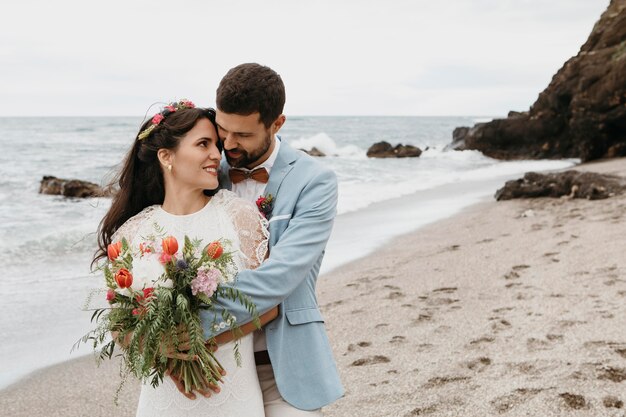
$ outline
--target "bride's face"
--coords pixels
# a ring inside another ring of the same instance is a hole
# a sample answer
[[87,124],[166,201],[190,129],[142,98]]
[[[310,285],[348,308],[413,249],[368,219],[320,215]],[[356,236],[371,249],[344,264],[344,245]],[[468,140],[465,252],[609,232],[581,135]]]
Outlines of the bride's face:
[[215,189],[218,185],[218,171],[221,158],[221,153],[218,147],[218,135],[213,125],[207,118],[202,118],[196,124],[180,141],[176,150],[171,153],[170,157],[171,171],[165,168],[164,173],[166,180],[170,180],[175,188],[201,189]]

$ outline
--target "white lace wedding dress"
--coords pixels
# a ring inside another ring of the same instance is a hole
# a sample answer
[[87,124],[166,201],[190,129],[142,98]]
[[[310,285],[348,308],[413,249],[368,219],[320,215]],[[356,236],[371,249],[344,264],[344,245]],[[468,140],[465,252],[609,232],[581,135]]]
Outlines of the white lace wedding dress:
[[[221,190],[198,212],[188,215],[173,215],[166,212],[158,205],[148,207],[125,223],[113,236],[113,242],[125,237],[131,245],[139,245],[143,237],[154,234],[154,226],[155,222],[169,235],[176,237],[181,247],[185,235],[200,239],[207,244],[218,239],[227,239],[231,241],[233,250],[237,250],[234,259],[239,269],[256,268],[266,258],[268,233],[266,220],[262,217],[254,204],[239,198],[231,191]],[[256,417],[264,417],[264,411],[262,393],[259,385],[254,358],[252,332],[240,339],[241,367],[237,366],[233,353],[233,342],[220,346],[215,355],[227,372],[219,394],[213,394],[209,399],[198,394],[196,400],[189,400],[179,391],[169,377],[164,378],[163,383],[154,389],[148,381],[142,385],[136,417],[233,417],[237,416]]]

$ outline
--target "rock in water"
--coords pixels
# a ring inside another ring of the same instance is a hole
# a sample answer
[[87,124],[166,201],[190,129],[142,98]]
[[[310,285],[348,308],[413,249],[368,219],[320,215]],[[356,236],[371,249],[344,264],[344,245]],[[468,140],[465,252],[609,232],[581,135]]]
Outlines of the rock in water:
[[456,130],[451,148],[479,150],[488,156],[501,159],[580,158],[585,161],[608,157],[626,156],[626,0],[612,0],[577,55],[566,62],[527,112],[511,112],[507,118],[479,124],[469,129]]
[[54,195],[61,195],[67,197],[76,197],[80,198],[93,197],[108,197],[112,195],[111,191],[103,188],[94,183],[74,179],[72,180],[62,179],[52,176],[44,176],[41,181],[39,193]]
[[315,147],[313,147],[309,150],[301,149],[299,149],[311,156],[318,157],[324,157],[327,155]]
[[399,144],[394,147],[389,143],[384,141],[373,144],[368,150],[367,154],[368,157],[377,158],[394,158],[415,157],[419,157],[422,152],[419,148],[411,145],[405,145]]
[[498,190],[495,195],[496,200],[507,200],[521,198],[554,197],[568,196],[572,198],[584,198],[594,200],[607,198],[623,192],[626,188],[626,182],[623,178],[590,172],[581,172],[573,170],[557,173],[542,174],[531,172],[526,173],[522,179],[507,181],[504,187]]

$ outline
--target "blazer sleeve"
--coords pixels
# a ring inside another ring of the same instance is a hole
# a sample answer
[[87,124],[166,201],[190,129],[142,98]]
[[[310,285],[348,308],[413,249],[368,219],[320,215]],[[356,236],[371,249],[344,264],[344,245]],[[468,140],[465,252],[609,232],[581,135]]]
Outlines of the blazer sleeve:
[[[322,254],[330,236],[336,212],[337,200],[337,180],[334,171],[324,169],[318,172],[301,191],[288,226],[271,250],[269,258],[258,269],[241,271],[237,276],[235,288],[252,298],[260,314],[279,304],[293,292],[306,278]],[[223,309],[227,310],[237,318],[237,323],[242,324],[252,320],[251,315],[240,303],[221,298],[215,305],[215,312],[203,310],[201,315],[205,336],[209,338],[223,332],[224,328],[219,328]]]

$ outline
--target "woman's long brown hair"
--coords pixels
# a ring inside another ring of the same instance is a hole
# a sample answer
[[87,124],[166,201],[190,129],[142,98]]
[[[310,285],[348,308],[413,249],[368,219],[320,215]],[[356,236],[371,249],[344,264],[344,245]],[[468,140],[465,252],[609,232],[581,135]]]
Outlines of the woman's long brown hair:
[[[111,207],[100,223],[97,233],[98,239],[98,249],[95,254],[92,263],[92,267],[100,259],[106,256],[108,246],[114,233],[129,219],[147,207],[156,204],[163,204],[165,191],[162,167],[159,162],[157,155],[159,149],[176,149],[182,137],[193,128],[200,119],[207,117],[215,127],[215,110],[200,108],[185,108],[169,114],[152,131],[149,136],[141,140],[138,139],[139,133],[125,159],[122,169],[112,183],[113,187],[117,183],[119,189],[113,199]],[[151,125],[151,118],[141,126],[140,133]]]

